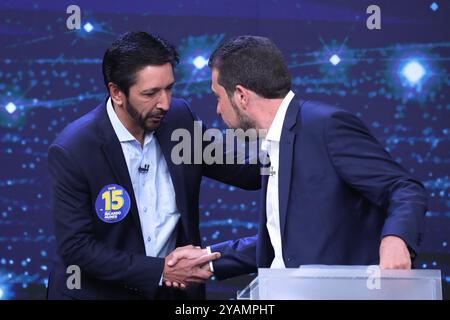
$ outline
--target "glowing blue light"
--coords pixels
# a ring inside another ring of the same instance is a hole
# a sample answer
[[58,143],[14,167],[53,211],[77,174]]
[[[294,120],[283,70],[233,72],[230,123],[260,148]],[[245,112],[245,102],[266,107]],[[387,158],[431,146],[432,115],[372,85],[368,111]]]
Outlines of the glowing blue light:
[[408,81],[410,85],[414,85],[419,82],[421,78],[425,75],[425,71],[424,67],[418,62],[416,61],[412,61],[408,63],[407,63],[402,70],[402,74],[405,76]]
[[3,298],[4,294],[4,292],[2,288],[0,288],[0,300]]
[[87,22],[83,27],[85,31],[89,33],[90,32],[94,29],[93,25],[91,23]]
[[15,112],[15,111],[17,108],[14,103],[10,102],[5,106],[6,111],[11,114],[14,112]]
[[431,10],[436,11],[437,11],[439,7],[437,3],[435,2],[433,2],[430,6]]
[[197,56],[193,61],[194,66],[198,69],[202,69],[207,65],[208,61],[202,56]]
[[335,54],[329,59],[329,60],[332,64],[336,66],[336,65],[340,63],[341,60],[339,56]]

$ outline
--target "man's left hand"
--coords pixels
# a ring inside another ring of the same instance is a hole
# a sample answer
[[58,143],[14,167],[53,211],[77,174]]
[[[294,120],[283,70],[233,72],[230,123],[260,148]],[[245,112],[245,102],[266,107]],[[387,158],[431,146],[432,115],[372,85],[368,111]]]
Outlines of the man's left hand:
[[382,239],[379,252],[380,256],[380,265],[381,269],[411,269],[411,259],[409,251],[405,242],[400,238],[396,236],[387,236]]

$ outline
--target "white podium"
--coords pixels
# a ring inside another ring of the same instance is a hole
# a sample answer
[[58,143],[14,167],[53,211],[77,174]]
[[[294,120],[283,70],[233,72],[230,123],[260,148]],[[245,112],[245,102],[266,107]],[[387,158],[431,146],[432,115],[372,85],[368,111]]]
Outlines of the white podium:
[[382,270],[377,266],[303,266],[297,269],[292,268],[286,269],[271,269],[259,268],[257,277],[243,290],[238,292],[237,299],[242,300],[442,300],[441,274],[440,270]]

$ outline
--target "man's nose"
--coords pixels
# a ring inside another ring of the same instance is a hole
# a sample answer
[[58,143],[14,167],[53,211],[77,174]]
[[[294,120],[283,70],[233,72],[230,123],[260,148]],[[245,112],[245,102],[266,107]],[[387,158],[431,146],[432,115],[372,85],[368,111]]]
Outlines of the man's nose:
[[168,111],[170,104],[171,98],[169,93],[165,91],[163,91],[162,95],[161,93],[161,98],[159,104],[158,103],[158,108],[164,110],[164,111]]
[[158,109],[166,111],[170,110],[169,109],[169,103],[159,103],[158,105]]

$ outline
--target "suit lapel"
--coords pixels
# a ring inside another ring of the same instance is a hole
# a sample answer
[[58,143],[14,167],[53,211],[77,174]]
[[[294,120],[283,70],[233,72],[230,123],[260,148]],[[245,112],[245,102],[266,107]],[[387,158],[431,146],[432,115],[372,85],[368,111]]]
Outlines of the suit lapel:
[[[258,233],[257,252],[256,254],[258,267],[265,267],[271,264],[267,260],[268,252],[273,251],[268,233],[267,226],[267,209],[266,207],[267,195],[268,175],[261,175],[261,185],[260,208],[259,226]],[[270,168],[270,163],[266,165],[262,165],[262,168]]]
[[130,196],[132,206],[130,209],[132,218],[139,232],[142,233],[136,199],[130,176],[128,170],[126,162],[120,142],[117,137],[108,116],[106,108],[106,99],[100,111],[100,120],[98,126],[103,142],[101,147],[108,164],[113,172],[118,183],[120,185],[126,189]]
[[182,222],[184,229],[185,233],[189,238],[191,227],[190,229],[189,225],[192,221],[189,220],[186,214],[188,211],[188,207],[183,200],[188,199],[184,185],[185,185],[183,175],[183,165],[175,165],[171,160],[172,143],[171,139],[171,135],[172,131],[168,127],[166,120],[167,115],[163,120],[158,128],[155,132],[155,136],[157,139],[161,149],[161,151],[166,161],[171,178],[175,193],[175,198],[176,204],[181,216]]
[[[269,175],[265,174],[261,176],[261,195],[260,206],[261,210],[260,211],[261,213],[260,222],[262,222],[261,225],[265,225],[267,221],[267,209],[266,205],[267,197],[267,193],[268,181]],[[270,168],[270,163],[266,164],[268,165],[261,165],[262,170],[263,168],[269,170]]]
[[297,121],[297,115],[299,111],[299,105],[297,101],[293,100],[288,107],[284,121],[280,140],[279,155],[279,184],[278,182],[279,190],[279,206],[280,222],[281,234],[282,240],[284,235],[287,216],[287,212],[290,190],[292,171],[294,146],[296,134],[292,129],[295,125]]

